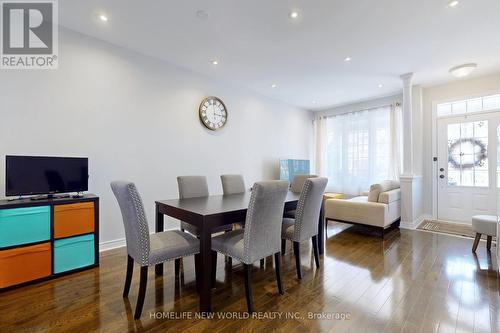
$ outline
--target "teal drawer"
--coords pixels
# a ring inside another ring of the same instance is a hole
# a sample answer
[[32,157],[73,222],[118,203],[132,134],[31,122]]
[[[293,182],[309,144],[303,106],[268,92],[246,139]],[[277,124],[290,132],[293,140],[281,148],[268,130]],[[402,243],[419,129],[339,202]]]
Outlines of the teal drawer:
[[36,206],[38,207],[17,208],[0,210],[0,247],[4,247],[49,240],[50,238],[50,206]]
[[94,234],[90,235],[86,235],[58,240],[54,241],[54,273],[59,273],[95,264],[94,243]]

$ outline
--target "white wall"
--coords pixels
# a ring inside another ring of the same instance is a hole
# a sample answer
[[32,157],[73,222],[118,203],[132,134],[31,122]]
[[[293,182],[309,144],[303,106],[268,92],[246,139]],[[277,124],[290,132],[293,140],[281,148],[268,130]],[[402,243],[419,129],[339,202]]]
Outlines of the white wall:
[[424,88],[423,95],[423,119],[424,123],[422,141],[423,139],[423,157],[424,161],[423,166],[423,177],[424,183],[423,187],[425,200],[424,205],[424,213],[431,215],[433,207],[432,196],[432,171],[435,164],[432,161],[432,121],[433,103],[442,102],[477,97],[491,94],[500,93],[500,73],[491,75],[463,80],[458,80],[450,83]]
[[[89,190],[101,196],[101,242],[110,242],[124,237],[120,213],[109,186],[112,180],[122,179],[134,181],[142,194],[149,218],[150,231],[154,230],[154,199],[177,198],[176,176],[194,174],[207,175],[211,193],[221,193],[219,174],[225,173],[242,173],[249,185],[257,180],[278,178],[278,158],[310,158],[312,139],[312,116],[310,112],[298,109],[238,87],[190,72],[167,63],[73,32],[60,29],[60,68],[53,71],[1,71],[0,76],[0,176],[0,197],[4,197],[4,154],[17,154],[85,156],[90,157],[90,177]],[[206,95],[216,95],[225,102],[229,113],[227,125],[221,131],[212,132],[203,128],[198,119],[198,105]],[[176,227],[178,223],[170,220],[167,227]]]

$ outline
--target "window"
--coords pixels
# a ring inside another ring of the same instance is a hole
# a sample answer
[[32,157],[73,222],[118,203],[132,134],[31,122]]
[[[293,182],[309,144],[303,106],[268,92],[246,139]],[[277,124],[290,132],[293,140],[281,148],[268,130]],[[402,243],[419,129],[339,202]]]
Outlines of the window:
[[[329,190],[350,194],[357,195],[368,190],[371,184],[388,179],[396,179],[399,175],[401,159],[399,154],[400,148],[395,149],[392,144],[400,145],[401,115],[401,108],[388,106],[375,109],[333,116],[326,118],[326,128],[325,171],[329,179]],[[394,160],[398,166],[394,168]],[[397,112],[398,116],[394,117]]]
[[472,186],[485,187],[489,186],[488,165],[488,121],[482,121],[457,123],[448,125],[448,186]]
[[437,116],[440,117],[452,115],[463,114],[467,114],[476,112],[487,111],[495,109],[500,109],[500,94],[496,94],[498,95],[493,95],[477,98],[438,104],[437,107]]

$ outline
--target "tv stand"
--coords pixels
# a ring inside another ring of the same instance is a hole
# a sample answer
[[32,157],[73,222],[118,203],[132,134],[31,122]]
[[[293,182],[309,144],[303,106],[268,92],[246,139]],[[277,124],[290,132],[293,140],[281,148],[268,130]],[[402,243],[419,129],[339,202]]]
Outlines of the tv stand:
[[70,195],[68,194],[62,194],[58,195],[52,194],[48,194],[46,195],[42,195],[38,196],[30,197],[30,200],[36,201],[41,200],[48,200],[57,199],[70,198]]
[[64,199],[59,195],[51,195],[52,199],[34,201],[29,198],[14,201],[0,200],[0,300],[2,297],[1,292],[39,281],[45,280],[96,267],[99,265],[99,198],[93,194],[88,193],[77,199],[71,198],[68,193]]

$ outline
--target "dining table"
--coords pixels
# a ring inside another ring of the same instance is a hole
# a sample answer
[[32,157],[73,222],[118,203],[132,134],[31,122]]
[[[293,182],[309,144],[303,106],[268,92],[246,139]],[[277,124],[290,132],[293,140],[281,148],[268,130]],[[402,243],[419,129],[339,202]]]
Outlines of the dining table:
[[[226,195],[212,195],[204,197],[181,199],[160,200],[155,202],[156,209],[155,220],[155,231],[160,232],[164,231],[164,219],[165,215],[188,223],[196,227],[198,232],[198,237],[200,241],[200,251],[199,284],[199,307],[201,313],[208,313],[212,311],[211,296],[212,281],[211,276],[212,272],[211,257],[211,238],[215,228],[245,221],[246,216],[251,194],[251,191],[246,193]],[[289,191],[284,203],[284,212],[296,209],[300,194]],[[324,251],[324,228],[323,224],[324,216],[322,205],[318,225],[318,245],[320,256]],[[154,267],[156,275],[163,275],[163,264],[159,264]]]

